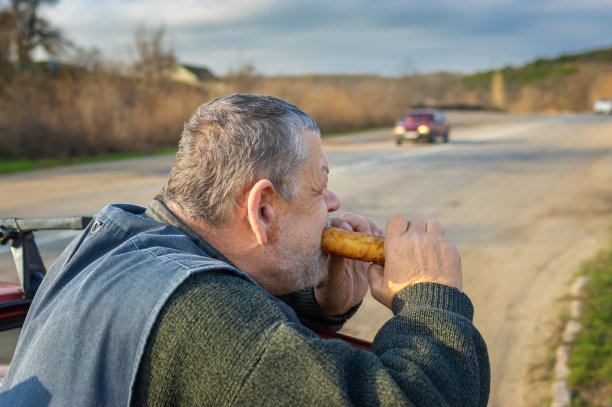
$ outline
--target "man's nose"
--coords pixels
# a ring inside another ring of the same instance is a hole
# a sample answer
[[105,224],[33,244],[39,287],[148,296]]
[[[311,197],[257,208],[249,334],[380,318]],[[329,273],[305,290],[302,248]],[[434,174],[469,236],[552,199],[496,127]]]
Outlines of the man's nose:
[[330,213],[336,211],[340,208],[341,203],[340,200],[337,195],[336,195],[332,192],[330,190],[326,189],[324,198],[328,209],[328,213]]

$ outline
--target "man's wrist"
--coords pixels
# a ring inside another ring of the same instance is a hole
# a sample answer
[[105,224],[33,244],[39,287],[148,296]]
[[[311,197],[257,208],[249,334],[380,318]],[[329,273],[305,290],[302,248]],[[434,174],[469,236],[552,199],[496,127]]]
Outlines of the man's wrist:
[[337,316],[342,315],[349,311],[355,305],[338,304],[335,298],[330,299],[330,295],[323,290],[313,287],[313,294],[315,301],[319,307],[322,312],[329,316]]
[[414,307],[429,307],[442,309],[459,314],[471,320],[472,320],[474,311],[473,306],[469,298],[461,291],[457,288],[442,284],[429,282],[424,282],[411,285],[406,287],[400,291],[393,297],[391,309],[395,315],[406,309]]
[[330,315],[325,312],[318,303],[315,297],[314,291],[314,287],[308,287],[292,294],[277,296],[295,310],[298,317],[303,324],[310,328],[322,328],[334,331],[340,330],[345,322],[356,313],[361,303],[354,306],[345,313],[338,315]]

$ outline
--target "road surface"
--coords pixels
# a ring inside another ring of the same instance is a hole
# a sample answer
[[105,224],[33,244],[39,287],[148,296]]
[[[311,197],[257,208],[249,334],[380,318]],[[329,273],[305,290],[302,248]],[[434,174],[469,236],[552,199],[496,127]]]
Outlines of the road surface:
[[[387,129],[327,138],[323,141],[331,166],[329,187],[342,199],[342,210],[365,214],[383,225],[390,213],[397,211],[413,216],[439,219],[445,226],[447,238],[458,247],[463,259],[464,289],[475,305],[475,323],[487,342],[492,366],[491,406],[539,406],[550,394],[550,347],[557,335],[571,280],[582,262],[609,245],[612,227],[612,117],[586,115],[515,115],[451,112],[449,116],[454,124],[449,144],[405,144],[397,148]],[[126,202],[146,205],[165,182],[173,157],[161,156],[82,166],[52,169],[0,177],[0,217],[56,216],[92,214],[109,202]],[[391,313],[367,296],[362,307],[342,332],[371,340]],[[73,232],[47,233],[37,234],[45,260],[49,263],[67,243]],[[16,281],[6,248],[0,247],[0,279]],[[17,335],[4,333],[0,338],[0,363],[7,363]]]

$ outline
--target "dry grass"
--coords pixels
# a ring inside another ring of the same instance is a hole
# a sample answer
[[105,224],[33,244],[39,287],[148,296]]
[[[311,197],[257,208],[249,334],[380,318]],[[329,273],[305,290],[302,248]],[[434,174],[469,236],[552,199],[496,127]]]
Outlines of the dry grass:
[[[0,85],[0,159],[71,158],[126,151],[145,151],[176,145],[183,124],[199,105],[219,95],[240,92],[268,94],[284,98],[300,107],[317,121],[323,133],[351,130],[367,127],[390,126],[410,107],[416,105],[455,106],[490,106],[490,93],[486,75],[474,76],[468,81],[460,75],[441,73],[393,78],[365,75],[258,77],[238,76],[196,87],[172,82],[132,79],[102,72],[91,74],[61,72],[52,74],[22,75]],[[606,84],[612,69],[608,64],[582,65],[571,74],[551,77],[524,85],[506,82],[507,111],[589,111],[595,94],[594,85],[599,91]]]
[[70,75],[56,78],[36,76],[21,77],[3,89],[0,118],[0,158],[45,158],[56,157],[63,158],[94,155],[103,153],[136,150],[146,150],[171,145],[171,140],[176,140],[182,124],[197,105],[208,98],[207,93],[195,88],[157,82],[152,86],[146,82],[129,80],[109,75],[100,74],[93,76],[75,77]]
[[82,157],[120,151],[144,151],[176,144],[183,124],[199,105],[219,95],[237,92],[249,92],[273,95],[286,99],[299,106],[317,120],[323,132],[342,131],[372,126],[391,125],[415,100],[412,94],[400,80],[376,77],[297,77],[251,78],[247,80],[216,82],[197,87],[166,81],[148,81],[126,78],[104,73],[81,75],[69,73],[52,77],[41,75],[25,75],[17,78],[0,90],[0,158],[8,159],[59,158]]

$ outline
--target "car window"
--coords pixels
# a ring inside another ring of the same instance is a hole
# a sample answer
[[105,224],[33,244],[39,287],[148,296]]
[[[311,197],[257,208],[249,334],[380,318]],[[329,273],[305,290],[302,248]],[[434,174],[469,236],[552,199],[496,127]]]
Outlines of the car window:
[[408,115],[405,120],[411,122],[409,121],[420,122],[428,121],[430,122],[434,120],[434,119],[433,115],[429,114],[411,114],[413,115]]

